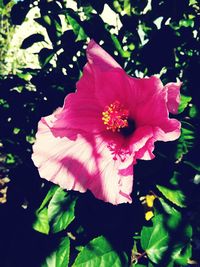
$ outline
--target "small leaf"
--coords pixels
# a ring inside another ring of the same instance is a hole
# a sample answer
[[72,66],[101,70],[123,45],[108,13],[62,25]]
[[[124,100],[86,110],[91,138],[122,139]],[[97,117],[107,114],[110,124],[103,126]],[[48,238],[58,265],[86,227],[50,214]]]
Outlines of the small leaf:
[[123,58],[129,58],[131,54],[129,51],[124,51],[117,37],[113,34],[111,34],[111,37],[116,49],[117,49],[117,50]]
[[171,189],[160,185],[156,185],[156,186],[161,193],[170,201],[176,205],[183,208],[184,207],[186,207],[185,202],[184,204],[185,200],[185,196],[181,190],[175,189]]
[[14,25],[18,25],[22,24],[22,23],[24,20],[27,14],[30,9],[29,5],[29,1],[24,1],[22,2],[20,1],[18,2],[14,5],[13,6],[10,15],[11,13],[11,18],[12,22]]
[[194,105],[192,105],[189,111],[189,116],[192,118],[196,118],[199,114],[197,107]]
[[70,244],[70,241],[68,237],[63,237],[65,238],[62,238],[59,245],[57,249],[50,254],[45,260],[45,262],[40,266],[43,267],[67,267],[69,263]]
[[187,265],[189,259],[191,258],[192,254],[192,248],[190,244],[186,245],[188,246],[182,245],[183,246],[178,246],[174,251],[172,255],[172,257],[176,264],[183,265]]
[[47,194],[42,203],[38,209],[37,211],[39,212],[41,210],[46,206],[51,199],[58,188],[58,186],[56,185],[52,185],[50,189]]
[[99,266],[108,267],[120,267],[124,266],[124,267],[128,266],[128,260],[126,254],[123,254],[124,256],[124,260],[122,264],[122,255],[119,258],[119,256],[108,241],[107,241],[105,237],[101,236],[96,238],[89,242],[78,255],[72,267],[95,267]]
[[54,54],[54,50],[52,49],[45,48],[41,49],[41,50],[38,55],[39,56],[39,60],[41,67],[43,67],[50,62],[50,60],[53,58]]
[[23,40],[23,41],[20,48],[22,49],[26,49],[33,45],[35,43],[45,41],[44,36],[41,34],[33,34],[31,35]]
[[49,227],[48,216],[48,212],[47,208],[43,208],[45,209],[40,210],[42,211],[36,212],[36,220],[34,222],[32,228],[41,233],[47,234],[49,233],[50,225]]
[[166,223],[170,230],[171,229],[176,230],[180,224],[181,223],[181,219],[182,219],[181,213],[164,201],[164,199],[160,198],[159,199],[159,200],[164,210],[168,216],[167,217]]
[[131,4],[130,0],[124,0],[124,12],[128,15],[130,16],[131,14]]
[[153,221],[153,226],[151,227],[143,227],[141,233],[141,245],[142,247],[146,252],[150,260],[155,263],[159,263],[161,259],[163,254],[166,250],[168,246],[169,238],[168,232],[166,230],[163,224],[163,217],[161,215],[155,216],[152,221]]
[[72,27],[73,31],[77,37],[76,40],[77,41],[85,40],[87,39],[87,35],[85,34],[84,30],[76,20],[69,15],[67,15],[67,19],[70,24]]
[[58,188],[49,203],[48,208],[48,216],[51,229],[52,232],[55,233],[59,232],[67,228],[67,227],[74,219],[74,210],[76,202],[77,199],[71,196],[66,192],[60,188]]
[[182,113],[188,105],[192,99],[192,97],[183,95],[182,93],[180,99],[180,104],[178,108],[178,113]]
[[193,148],[196,136],[195,130],[194,126],[189,123],[183,121],[182,123],[181,134],[181,135],[178,141],[177,149],[176,156],[175,154],[176,159],[180,159],[182,156],[186,154]]

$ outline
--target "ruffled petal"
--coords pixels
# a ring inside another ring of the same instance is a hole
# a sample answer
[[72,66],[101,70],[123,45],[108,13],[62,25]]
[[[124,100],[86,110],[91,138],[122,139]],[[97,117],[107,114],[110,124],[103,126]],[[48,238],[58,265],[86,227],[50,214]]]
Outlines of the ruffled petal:
[[149,138],[145,145],[138,151],[136,152],[135,157],[136,159],[149,160],[153,159],[156,156],[153,154],[154,146],[154,142],[156,141],[153,136],[152,138]]
[[88,45],[87,50],[87,55],[88,61],[90,65],[95,66],[101,69],[102,70],[107,71],[110,69],[117,68],[121,68],[121,67],[112,57],[93,40],[91,40]]
[[178,113],[178,109],[180,101],[180,88],[182,84],[181,82],[176,82],[178,83],[170,83],[166,84],[164,88],[166,88],[168,94],[167,105],[169,112],[173,114],[177,114]]
[[[40,176],[54,183],[67,190],[74,190],[84,192],[88,189],[93,193],[95,197],[102,200],[116,205],[122,203],[131,202],[130,194],[132,190],[132,185],[133,181],[132,172],[128,171],[124,174],[120,173],[120,169],[127,168],[123,163],[118,160],[113,160],[113,158],[104,139],[99,135],[89,135],[84,132],[79,132],[78,134],[72,130],[65,129],[65,135],[63,135],[63,130],[56,129],[52,132],[47,123],[50,120],[54,120],[54,115],[52,115],[41,119],[38,126],[38,132],[36,136],[36,142],[33,147],[33,153],[32,158],[39,171]],[[128,162],[129,166],[132,160],[131,157]]]
[[173,141],[179,138],[181,133],[181,124],[178,120],[174,119],[169,119],[165,121],[164,121],[162,126],[160,127],[155,127],[154,130],[154,135],[156,140],[161,141],[165,141],[165,142],[169,141]]

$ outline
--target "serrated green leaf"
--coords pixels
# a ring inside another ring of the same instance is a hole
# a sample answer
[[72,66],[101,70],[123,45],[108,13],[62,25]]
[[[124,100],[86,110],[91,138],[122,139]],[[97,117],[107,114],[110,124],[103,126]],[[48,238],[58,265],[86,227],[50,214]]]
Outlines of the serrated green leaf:
[[68,194],[67,192],[60,188],[58,188],[49,203],[48,208],[48,215],[50,226],[52,232],[55,233],[59,232],[67,228],[67,227],[74,219],[75,218],[74,213],[75,206],[77,198],[75,198]]
[[69,15],[67,15],[67,19],[70,24],[72,27],[73,32],[77,35],[75,36],[77,36],[76,41],[86,40],[87,39],[87,35],[86,35],[84,30],[76,20]]
[[68,237],[63,237],[65,238],[62,238],[57,249],[50,254],[45,260],[41,266],[42,267],[67,267],[69,263],[70,244],[70,241]]
[[157,264],[161,259],[163,254],[166,250],[168,246],[169,238],[168,232],[166,230],[163,224],[163,217],[160,215],[158,215],[153,218],[153,225],[152,227],[148,227],[149,228],[149,232],[146,230],[148,229],[144,230],[143,229],[147,227],[143,227],[142,232],[141,233],[141,244],[142,248],[146,251],[147,254],[149,259],[153,262]]
[[48,234],[50,229],[49,223],[48,220],[48,212],[47,208],[43,208],[45,209],[40,210],[42,211],[36,212],[36,218],[32,226],[34,230],[38,231],[39,232],[44,234]]
[[195,130],[194,126],[189,123],[185,122],[182,122],[181,135],[178,141],[177,149],[176,156],[175,154],[176,159],[180,159],[182,156],[186,154],[193,148],[195,140],[196,134],[195,135]]
[[192,97],[181,94],[179,107],[178,108],[178,113],[182,113],[188,105],[192,99]]
[[78,255],[72,267],[98,267],[96,266],[108,267],[112,266],[113,267],[120,267],[124,266],[124,267],[128,266],[128,262],[127,258],[124,253],[124,260],[122,265],[121,255],[120,257],[110,244],[105,237],[101,236],[94,239],[88,243]]
[[185,196],[181,190],[177,189],[171,189],[164,186],[158,185],[156,185],[156,186],[161,193],[170,201],[176,205],[183,208],[184,207],[186,207],[185,202]]

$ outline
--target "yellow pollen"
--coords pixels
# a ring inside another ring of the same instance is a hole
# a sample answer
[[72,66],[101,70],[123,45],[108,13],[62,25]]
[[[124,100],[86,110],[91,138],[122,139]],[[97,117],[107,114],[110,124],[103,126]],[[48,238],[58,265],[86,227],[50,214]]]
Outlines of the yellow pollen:
[[102,117],[103,123],[107,126],[106,129],[108,130],[112,130],[113,132],[120,131],[120,129],[128,126],[128,117],[129,113],[128,109],[125,109],[123,105],[118,101],[115,101],[115,102],[108,106],[106,106],[104,112],[102,112]]

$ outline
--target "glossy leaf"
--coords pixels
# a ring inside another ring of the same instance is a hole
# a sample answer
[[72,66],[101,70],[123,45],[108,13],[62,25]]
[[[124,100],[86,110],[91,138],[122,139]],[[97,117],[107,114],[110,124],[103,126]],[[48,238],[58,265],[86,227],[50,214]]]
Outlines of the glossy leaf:
[[70,241],[68,237],[63,237],[65,238],[62,238],[59,244],[57,249],[50,254],[45,260],[41,266],[42,267],[67,267],[69,263],[70,245]]
[[52,232],[55,233],[59,232],[67,228],[67,227],[74,219],[75,218],[74,214],[74,210],[76,202],[76,198],[73,197],[61,188],[58,188],[49,203],[48,208],[48,216],[51,229]]
[[158,185],[156,186],[161,193],[169,200],[176,205],[183,208],[184,207],[186,207],[185,202],[185,196],[181,190],[177,189],[171,189],[164,186]]
[[165,228],[163,222],[163,217],[160,215],[158,215],[153,218],[153,225],[152,227],[148,227],[144,226],[142,229],[141,234],[141,244],[142,248],[146,251],[147,254],[149,259],[153,262],[157,264],[161,259],[163,254],[167,249],[169,240],[169,236],[168,233]]
[[128,266],[128,264],[126,256],[124,254],[124,261],[122,261],[122,260],[114,249],[105,237],[101,236],[99,237],[94,239],[88,243],[85,247],[78,255],[72,267],[98,267],[96,266],[108,267],[112,266],[113,267],[119,267],[124,266],[124,267]]
[[48,234],[50,229],[50,228],[48,220],[48,212],[47,208],[45,208],[37,212],[36,213],[36,218],[32,226],[33,228],[34,229],[39,232],[44,234]]
[[56,185],[52,185],[44,199],[39,208],[37,211],[39,211],[43,209],[49,202],[58,188],[58,186]]

